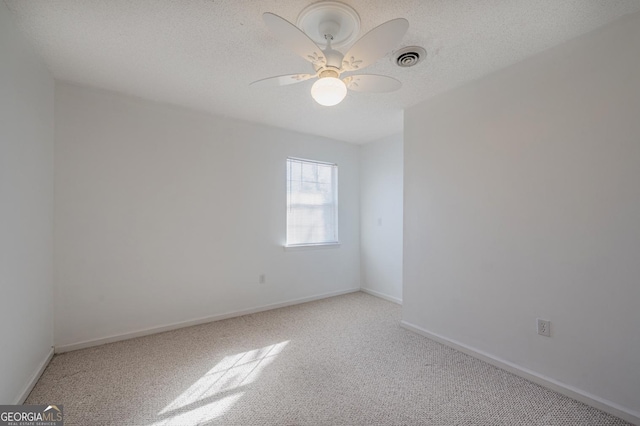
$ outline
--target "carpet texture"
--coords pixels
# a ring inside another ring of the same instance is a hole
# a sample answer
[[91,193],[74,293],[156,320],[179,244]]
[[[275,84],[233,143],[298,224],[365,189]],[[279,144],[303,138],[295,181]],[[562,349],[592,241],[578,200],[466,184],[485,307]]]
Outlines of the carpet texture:
[[623,425],[628,423],[399,327],[400,306],[363,293],[354,293],[337,297],[76,351],[55,356],[27,400],[27,404],[64,404],[65,425],[280,425]]

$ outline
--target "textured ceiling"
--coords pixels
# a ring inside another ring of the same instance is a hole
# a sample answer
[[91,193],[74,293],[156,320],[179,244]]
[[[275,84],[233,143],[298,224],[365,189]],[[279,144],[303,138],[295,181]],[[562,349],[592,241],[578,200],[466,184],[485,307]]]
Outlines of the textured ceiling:
[[404,86],[397,92],[380,94],[350,93],[340,105],[328,108],[317,105],[308,94],[313,80],[285,87],[265,88],[248,87],[250,82],[270,76],[311,71],[309,64],[288,50],[272,37],[261,18],[263,12],[273,12],[295,23],[298,13],[312,1],[287,0],[5,0],[18,24],[32,41],[57,79],[115,91],[157,101],[180,105],[217,114],[357,143],[373,140],[402,131],[403,109],[437,94],[519,61],[538,52],[592,30],[626,14],[640,11],[640,0],[372,0],[344,0],[358,11],[361,19],[361,34],[392,18],[403,17],[409,20],[410,27],[400,46],[421,45],[429,52],[426,61],[412,68],[400,68],[391,62],[389,55],[367,69],[367,73],[389,75],[401,80]]

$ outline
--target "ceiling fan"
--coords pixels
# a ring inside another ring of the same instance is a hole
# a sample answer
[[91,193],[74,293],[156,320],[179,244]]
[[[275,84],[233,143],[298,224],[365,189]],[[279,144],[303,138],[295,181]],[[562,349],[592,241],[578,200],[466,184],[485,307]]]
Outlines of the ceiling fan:
[[[405,18],[392,19],[376,27],[357,40],[344,55],[333,47],[347,44],[357,36],[360,23],[358,14],[350,6],[334,1],[322,1],[311,5],[304,10],[298,19],[299,26],[305,28],[306,32],[280,16],[268,12],[263,14],[263,20],[277,39],[294,52],[312,64],[314,72],[284,75],[261,79],[250,84],[254,86],[282,86],[317,78],[311,89],[311,95],[315,101],[324,106],[336,105],[344,99],[348,90],[363,92],[389,92],[401,88],[401,82],[394,78],[388,76],[369,74],[352,74],[342,78],[343,73],[358,72],[384,56],[400,43],[410,25]],[[318,44],[326,46],[321,48]]]

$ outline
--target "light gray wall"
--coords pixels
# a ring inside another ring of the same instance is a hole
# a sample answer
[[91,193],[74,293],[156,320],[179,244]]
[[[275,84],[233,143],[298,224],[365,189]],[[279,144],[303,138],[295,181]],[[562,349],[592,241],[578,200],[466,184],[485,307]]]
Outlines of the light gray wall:
[[[404,321],[497,357],[616,405],[638,417],[640,408],[640,14],[636,14],[480,80],[413,107],[405,112],[405,140]],[[551,320],[552,338],[536,335],[536,317]]]
[[[58,83],[56,92],[55,281],[56,346],[69,345],[131,332],[298,299],[359,288],[359,146],[193,112],[101,91]],[[286,199],[286,156],[333,162],[339,164],[339,228],[341,245],[336,248],[285,251]],[[266,274],[266,284],[259,284],[259,274]]]
[[361,267],[362,287],[372,293],[400,303],[402,299],[402,249],[403,207],[403,135],[399,134],[362,145],[360,152],[361,157],[360,180],[361,228]]
[[12,404],[20,402],[29,384],[51,350],[53,335],[52,280],[53,245],[53,153],[54,131],[54,83],[52,77],[15,26],[4,3],[0,1],[0,343],[0,404]]

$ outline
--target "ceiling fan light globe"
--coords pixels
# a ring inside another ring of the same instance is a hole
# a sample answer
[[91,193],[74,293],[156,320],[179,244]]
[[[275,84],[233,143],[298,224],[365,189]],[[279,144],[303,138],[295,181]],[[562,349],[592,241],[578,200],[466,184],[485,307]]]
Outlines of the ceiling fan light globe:
[[325,106],[333,106],[339,104],[346,96],[347,92],[347,88],[344,82],[338,78],[332,77],[324,77],[316,81],[311,88],[311,97],[319,104]]

